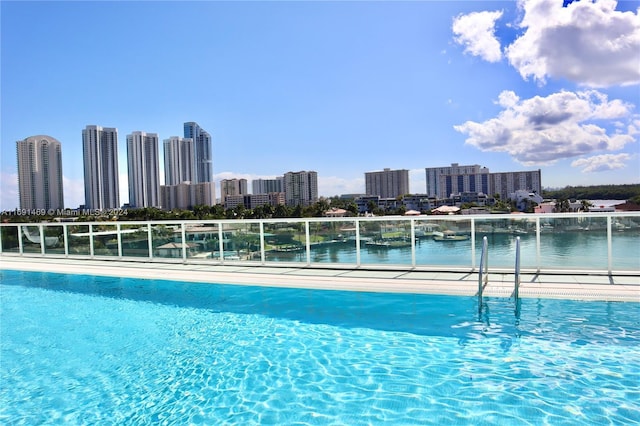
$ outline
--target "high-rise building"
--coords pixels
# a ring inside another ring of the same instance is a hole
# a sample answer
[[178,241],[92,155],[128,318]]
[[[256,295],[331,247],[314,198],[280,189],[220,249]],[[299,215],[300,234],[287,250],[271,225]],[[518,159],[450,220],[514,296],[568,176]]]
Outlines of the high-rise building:
[[165,184],[169,186],[181,184],[187,182],[195,182],[195,155],[193,139],[189,138],[182,138],[173,136],[164,140],[164,166]]
[[129,205],[134,208],[151,207],[160,207],[160,187],[159,172],[158,149],[158,135],[155,133],[147,133],[139,131],[135,131],[127,136],[128,192],[129,190]]
[[367,195],[379,196],[382,198],[393,198],[410,193],[409,192],[409,174],[408,170],[391,170],[386,167],[383,171],[369,172],[365,172],[365,191]]
[[243,195],[248,194],[247,187],[247,179],[224,179],[220,182],[221,192],[221,204],[226,205],[226,199],[228,196]]
[[469,165],[461,166],[454,162],[450,167],[426,168],[426,188],[428,196],[435,197],[442,199],[449,198],[453,195],[465,193],[481,193],[491,195],[499,194],[502,199],[507,199],[511,193],[521,190],[531,191],[540,194],[542,190],[541,181],[541,170],[491,173],[488,168],[477,165]]
[[446,167],[426,168],[426,190],[428,196],[440,198],[448,198],[453,194],[468,192],[489,194],[489,169],[478,165],[467,165],[461,166],[457,163],[452,163],[450,167]]
[[489,179],[489,191],[488,195],[494,195],[499,194],[501,199],[505,200],[510,198],[511,194],[521,191],[531,192],[542,195],[541,174],[541,169],[531,171],[499,172],[490,174]]
[[194,178],[191,183],[212,182],[212,140],[210,134],[204,130],[195,122],[186,122],[184,125],[184,137],[192,139],[194,146]]
[[85,207],[89,209],[107,209],[120,207],[117,141],[117,129],[93,125],[89,125],[82,131],[83,144],[85,200]]
[[52,137],[44,135],[36,135],[17,142],[16,141],[19,196],[20,209],[64,209],[62,162],[61,157],[61,145],[59,141]]
[[209,182],[203,182],[205,183],[193,184],[182,183],[175,185],[165,185],[161,186],[161,200],[162,208],[166,210],[179,209],[191,209],[197,205],[205,205],[210,206],[214,204],[215,198],[215,190],[212,188],[213,184]]
[[279,192],[283,192],[283,177],[277,177],[274,179],[256,179],[252,180],[252,194],[266,194]]
[[288,172],[284,174],[283,180],[286,205],[291,206],[308,206],[318,201],[317,171],[301,171],[299,172]]

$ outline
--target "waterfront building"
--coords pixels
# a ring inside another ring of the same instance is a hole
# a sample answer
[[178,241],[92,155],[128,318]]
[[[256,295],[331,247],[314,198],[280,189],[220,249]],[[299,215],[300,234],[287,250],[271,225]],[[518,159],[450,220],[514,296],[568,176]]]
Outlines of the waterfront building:
[[494,196],[495,194],[499,194],[501,199],[508,199],[510,195],[518,190],[523,190],[540,194],[542,193],[541,178],[541,173],[540,169],[535,171],[525,171],[509,172],[491,173],[490,176],[489,186],[490,192],[487,194]]
[[192,139],[193,143],[194,163],[194,175],[192,180],[191,178],[192,183],[213,182],[212,175],[212,139],[209,133],[204,130],[196,122],[186,122],[184,125],[184,137]]
[[285,173],[283,179],[285,198],[285,204],[288,206],[308,206],[318,201],[317,171],[300,171],[298,172],[289,172]]
[[163,141],[164,151],[164,166],[165,184],[169,186],[176,185],[188,182],[195,182],[195,155],[193,138],[182,138],[174,135]]
[[140,131],[136,131],[126,136],[127,146],[128,180],[129,202],[130,207],[134,208],[151,207],[160,207],[160,189],[158,151],[158,135],[155,133],[147,133]]
[[471,192],[489,194],[489,169],[478,165],[465,165],[461,166],[457,163],[452,163],[450,167],[446,167],[426,168],[426,190],[428,196],[440,198],[448,198],[455,194]]
[[204,182],[202,183],[182,183],[175,185],[163,185],[160,187],[161,201],[162,208],[166,210],[179,209],[191,209],[197,205],[202,205],[213,206],[215,199],[215,190],[213,187],[214,183]]
[[20,209],[42,209],[47,210],[64,208],[62,163],[61,156],[61,143],[53,137],[44,135],[37,135],[16,142],[19,200]]
[[450,167],[444,167],[426,168],[426,190],[428,196],[443,199],[452,197],[457,194],[468,193],[482,193],[491,196],[498,194],[503,199],[508,199],[510,194],[518,190],[525,190],[531,192],[541,193],[541,170],[531,171],[524,171],[491,173],[488,168],[477,165],[461,165],[453,162]]
[[252,180],[252,194],[258,194],[279,193],[284,191],[283,182],[283,177],[281,176],[274,179],[256,179]]
[[247,179],[224,179],[220,181],[221,197],[221,202],[227,209],[226,201],[227,196],[233,196],[244,195],[248,193],[247,188]]
[[117,129],[93,125],[89,125],[82,131],[84,174],[85,208],[90,209],[107,209],[120,207],[119,192],[118,153]]
[[391,170],[386,167],[383,171],[369,172],[365,172],[365,191],[367,195],[376,195],[382,198],[393,198],[404,195],[409,193],[409,174],[408,170]]

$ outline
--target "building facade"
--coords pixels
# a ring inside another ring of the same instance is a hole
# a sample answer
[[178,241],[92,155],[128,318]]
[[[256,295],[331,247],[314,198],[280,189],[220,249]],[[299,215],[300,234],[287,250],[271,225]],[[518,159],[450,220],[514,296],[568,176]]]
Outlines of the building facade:
[[195,182],[195,156],[193,139],[189,138],[181,138],[177,136],[173,136],[163,141],[164,161],[164,168],[165,184],[170,186],[190,182]]
[[542,191],[540,170],[534,171],[526,171],[491,173],[488,168],[477,165],[460,165],[453,162],[450,167],[425,168],[427,196],[436,197],[440,199],[449,198],[461,193],[481,193],[491,196],[498,194],[503,199],[507,199],[510,194],[518,190],[524,190],[538,193]]
[[211,187],[215,184],[208,182],[198,184],[182,183],[175,185],[164,185],[160,187],[161,199],[162,208],[166,210],[179,209],[191,209],[197,205],[205,205],[209,206],[214,205],[215,197],[214,198],[215,190]]
[[440,198],[449,198],[453,194],[468,192],[489,194],[489,169],[478,165],[469,165],[461,166],[457,163],[453,163],[450,167],[446,167],[426,168],[426,190],[428,196]]
[[540,194],[542,193],[541,178],[541,173],[540,169],[535,171],[527,171],[509,172],[491,173],[489,187],[490,187],[489,194],[493,196],[498,194],[502,200],[508,199],[512,193],[514,193],[519,190]]
[[273,192],[275,193],[261,194],[229,195],[225,200],[225,208],[232,209],[240,205],[248,209],[254,209],[260,206],[265,205],[277,206],[277,205],[285,203],[284,198],[284,193],[280,192]]
[[404,195],[409,193],[409,174],[408,170],[391,170],[386,167],[383,171],[369,172],[365,173],[365,191],[367,195],[378,196],[382,198],[393,198]]
[[148,133],[136,131],[126,137],[127,145],[128,183],[129,200],[129,204],[132,208],[155,207],[160,207],[160,187],[159,172],[158,143],[159,141],[157,133]]
[[193,143],[194,163],[194,173],[192,183],[213,182],[212,161],[212,139],[209,133],[204,130],[196,122],[186,122],[184,125],[184,138],[192,139]]
[[37,135],[16,142],[19,197],[19,204],[21,209],[42,209],[47,210],[64,208],[63,181],[61,151],[61,143],[53,137],[44,135]]
[[247,179],[224,179],[220,181],[221,196],[221,202],[227,209],[226,201],[227,197],[231,196],[244,195],[248,193],[247,188]]
[[285,198],[285,204],[288,206],[308,206],[318,201],[317,171],[301,171],[299,172],[288,172],[284,174],[283,179]]
[[258,194],[279,193],[284,191],[283,186],[283,177],[277,177],[274,179],[258,179],[252,180],[252,194]]
[[100,210],[120,207],[119,189],[117,128],[110,128],[93,125],[89,125],[82,131],[84,174],[85,207],[89,209],[96,209]]

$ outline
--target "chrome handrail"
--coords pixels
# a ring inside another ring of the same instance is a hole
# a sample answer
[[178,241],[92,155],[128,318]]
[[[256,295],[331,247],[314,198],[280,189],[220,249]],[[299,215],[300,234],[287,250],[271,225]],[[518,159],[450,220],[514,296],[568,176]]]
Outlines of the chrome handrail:
[[516,237],[515,256],[514,281],[515,279],[514,286],[515,314],[519,319],[520,313],[520,300],[519,296],[520,278],[520,236]]
[[479,268],[478,285],[478,310],[480,314],[482,310],[482,298],[484,287],[488,282],[488,240],[486,236],[483,237],[481,255]]

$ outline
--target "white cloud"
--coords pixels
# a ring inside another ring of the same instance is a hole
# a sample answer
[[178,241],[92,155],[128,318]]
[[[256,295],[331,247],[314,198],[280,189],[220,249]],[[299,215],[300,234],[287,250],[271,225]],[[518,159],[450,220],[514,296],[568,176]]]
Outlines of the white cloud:
[[524,10],[524,16],[520,26],[527,29],[523,35],[506,49],[506,55],[511,63],[525,79],[531,77],[543,83],[547,76],[566,79],[592,87],[605,87],[615,85],[626,85],[640,83],[640,68],[638,60],[640,49],[640,13],[615,11],[617,2],[613,0],[587,1],[575,1],[563,8],[560,0],[521,0],[520,4]]
[[[617,4],[616,0],[575,1],[564,7],[562,0],[519,0],[519,7],[523,10],[522,20],[515,26],[523,29],[523,33],[510,45],[504,48],[504,54],[525,80],[531,77],[542,84],[549,78],[562,78],[590,87],[605,87],[640,83],[639,53],[640,49],[640,7],[636,13],[629,11],[624,12],[615,10]],[[458,16],[454,21],[453,31],[457,42],[466,46],[465,51],[494,63],[500,59],[500,45],[494,34],[494,25],[501,12],[475,12],[467,15]]]
[[584,173],[600,172],[625,168],[627,163],[632,157],[630,154],[622,153],[620,154],[611,154],[599,155],[587,158],[583,158],[576,160],[571,163],[571,167],[581,168]]
[[495,22],[502,17],[503,11],[497,11],[491,12],[486,11],[482,12],[475,12],[465,15],[460,15],[453,20],[452,31],[456,36],[454,40],[459,44],[465,46],[465,53],[469,53],[475,56],[479,56],[485,60],[491,62],[499,62],[502,58],[502,54],[499,40],[495,36]]
[[634,142],[634,134],[621,132],[610,134],[601,125],[610,120],[611,124],[625,118],[631,122],[631,111],[634,107],[619,100],[608,101],[606,94],[591,90],[579,92],[564,91],[544,97],[536,96],[530,99],[520,100],[514,92],[506,91],[500,94],[498,103],[505,108],[496,117],[481,123],[470,121],[454,127],[456,131],[469,135],[465,142],[483,151],[506,152],[519,162],[529,166],[533,165],[550,164],[559,159],[576,157],[600,151],[610,151],[622,149],[626,144]]

